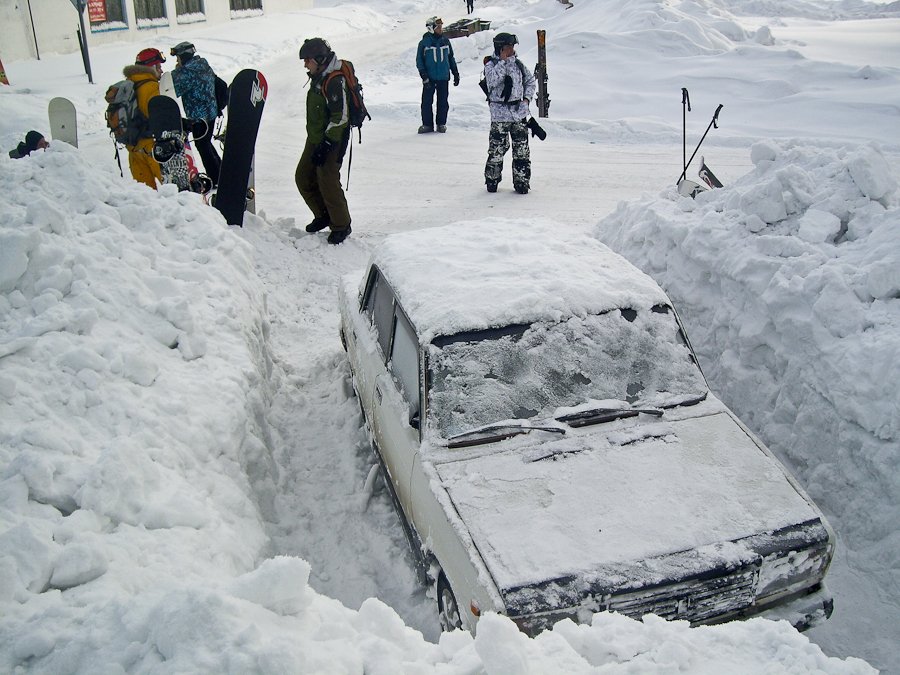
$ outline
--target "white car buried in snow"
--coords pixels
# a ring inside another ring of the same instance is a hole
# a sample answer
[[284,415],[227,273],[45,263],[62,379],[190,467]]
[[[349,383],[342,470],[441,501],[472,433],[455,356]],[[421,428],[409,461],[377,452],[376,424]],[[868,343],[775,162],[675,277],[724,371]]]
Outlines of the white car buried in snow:
[[341,336],[348,351],[353,383],[379,460],[422,572],[435,583],[442,627],[474,629],[479,616],[488,610],[506,614],[531,635],[564,618],[587,623],[595,612],[614,611],[638,618],[648,613],[703,624],[756,615],[785,618],[801,629],[827,619],[833,602],[822,582],[833,553],[833,533],[822,514],[781,464],[709,390],[670,300],[654,281],[594,239],[535,222],[486,221],[392,235],[374,252],[366,273],[346,276],[340,288]]

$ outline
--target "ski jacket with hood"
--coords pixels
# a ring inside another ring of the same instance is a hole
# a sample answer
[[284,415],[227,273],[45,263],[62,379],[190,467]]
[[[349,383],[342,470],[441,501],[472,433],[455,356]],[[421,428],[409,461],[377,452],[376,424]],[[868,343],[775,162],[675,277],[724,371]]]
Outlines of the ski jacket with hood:
[[[138,110],[149,120],[149,103],[150,99],[160,94],[158,78],[155,67],[137,64],[126,66],[123,70],[124,76],[133,82],[136,94]],[[147,153],[151,152],[153,147],[153,140],[150,136],[149,127],[135,146],[127,146],[130,152],[136,148]]]
[[[312,77],[306,105],[307,111],[307,142],[316,146],[327,139],[339,145],[349,132],[349,112],[348,97],[345,79],[341,73],[329,79],[328,74],[340,69],[341,61],[334,55],[326,68]],[[323,85],[327,79],[327,90],[323,92]]]
[[181,65],[173,70],[173,80],[176,95],[182,99],[186,116],[191,119],[213,121],[218,115],[218,109],[215,92],[215,72],[204,58],[195,55],[185,60],[183,57]]
[[[486,58],[484,69],[485,80],[488,88],[488,99],[492,122],[522,121],[529,116],[529,103],[534,97],[536,89],[536,80],[525,65],[515,57],[504,59],[494,56]],[[508,98],[504,96],[507,83],[509,92]]]
[[428,79],[432,81],[449,81],[451,71],[455,78],[459,76],[458,70],[450,40],[445,36],[425,32],[417,47],[416,65],[420,76],[423,80]]

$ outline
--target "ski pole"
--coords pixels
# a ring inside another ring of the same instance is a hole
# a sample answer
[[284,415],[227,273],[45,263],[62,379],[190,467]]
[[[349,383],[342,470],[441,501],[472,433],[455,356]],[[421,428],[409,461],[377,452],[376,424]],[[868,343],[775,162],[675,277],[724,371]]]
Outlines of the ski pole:
[[719,104],[715,112],[711,121],[690,158],[686,164],[684,170],[676,183],[676,184],[686,177],[686,172],[688,167],[697,153],[703,141],[712,127],[718,128],[717,124],[717,120],[719,113],[723,107],[723,105]]
[[686,173],[687,166],[686,157],[686,112],[691,110],[688,89],[683,87],[682,92],[683,120],[683,174]]

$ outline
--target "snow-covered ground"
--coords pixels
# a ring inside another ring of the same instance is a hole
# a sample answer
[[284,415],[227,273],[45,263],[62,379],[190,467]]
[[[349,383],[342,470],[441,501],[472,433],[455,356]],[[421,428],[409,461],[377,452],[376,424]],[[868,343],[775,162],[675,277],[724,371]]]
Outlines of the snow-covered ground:
[[[488,118],[476,79],[492,33],[453,40],[463,82],[452,90],[448,134],[417,137],[419,93],[413,53],[427,15],[463,18],[465,5],[455,0],[376,0],[365,3],[320,2],[313,11],[263,17],[91,50],[95,86],[87,83],[77,54],[3,64],[13,86],[0,88],[0,147],[8,151],[31,127],[46,132],[46,104],[55,95],[69,96],[79,111],[80,150],[59,145],[26,160],[0,159],[0,668],[45,672],[195,671],[249,672],[872,672],[858,657],[887,673],[900,673],[900,503],[900,399],[897,388],[900,347],[900,216],[895,169],[900,153],[900,17],[896,3],[723,0],[613,2],[582,0],[569,10],[554,0],[476,0],[476,15],[521,38],[519,53],[529,67],[535,62],[535,28],[547,29],[551,103],[547,142],[532,141],[532,193],[514,195],[508,176],[495,196],[482,189]],[[564,624],[532,641],[501,617],[485,617],[476,638],[461,633],[439,636],[432,599],[418,586],[397,517],[376,480],[337,334],[336,284],[389,232],[474,220],[519,220],[534,216],[594,234],[661,282],[677,304],[713,389],[781,456],[832,521],[840,544],[828,580],[837,605],[831,621],[801,636],[785,624],[757,620],[706,628],[597,615],[591,627]],[[120,177],[103,123],[103,93],[142,46],[168,47],[188,37],[226,79],[248,65],[265,71],[270,86],[257,153],[258,215],[236,231],[193,195],[151,191]],[[355,232],[341,247],[298,232],[310,218],[293,185],[293,169],[302,144],[306,76],[296,55],[301,41],[320,34],[357,67],[372,116],[354,153],[348,195]],[[672,189],[683,162],[681,86],[691,90],[686,149],[689,156],[720,102],[725,107],[701,151],[727,187],[689,201]]]

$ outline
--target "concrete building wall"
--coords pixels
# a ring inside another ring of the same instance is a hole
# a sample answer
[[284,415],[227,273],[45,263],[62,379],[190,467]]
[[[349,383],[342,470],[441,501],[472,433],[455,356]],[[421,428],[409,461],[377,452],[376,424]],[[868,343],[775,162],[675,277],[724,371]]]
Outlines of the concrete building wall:
[[[31,59],[51,53],[69,53],[78,51],[79,17],[72,0],[0,0],[0,59],[7,62],[24,59]],[[84,10],[84,22],[89,45],[128,40],[141,36],[151,36],[163,32],[168,33],[188,32],[200,22],[204,25],[227,22],[258,14],[311,9],[314,0],[261,0],[262,10],[231,10],[231,0],[203,0],[203,13],[177,16],[176,0],[164,0],[166,17],[142,22],[136,21],[135,0],[122,0],[125,18],[125,22],[110,22],[98,25],[90,25],[88,9]]]

